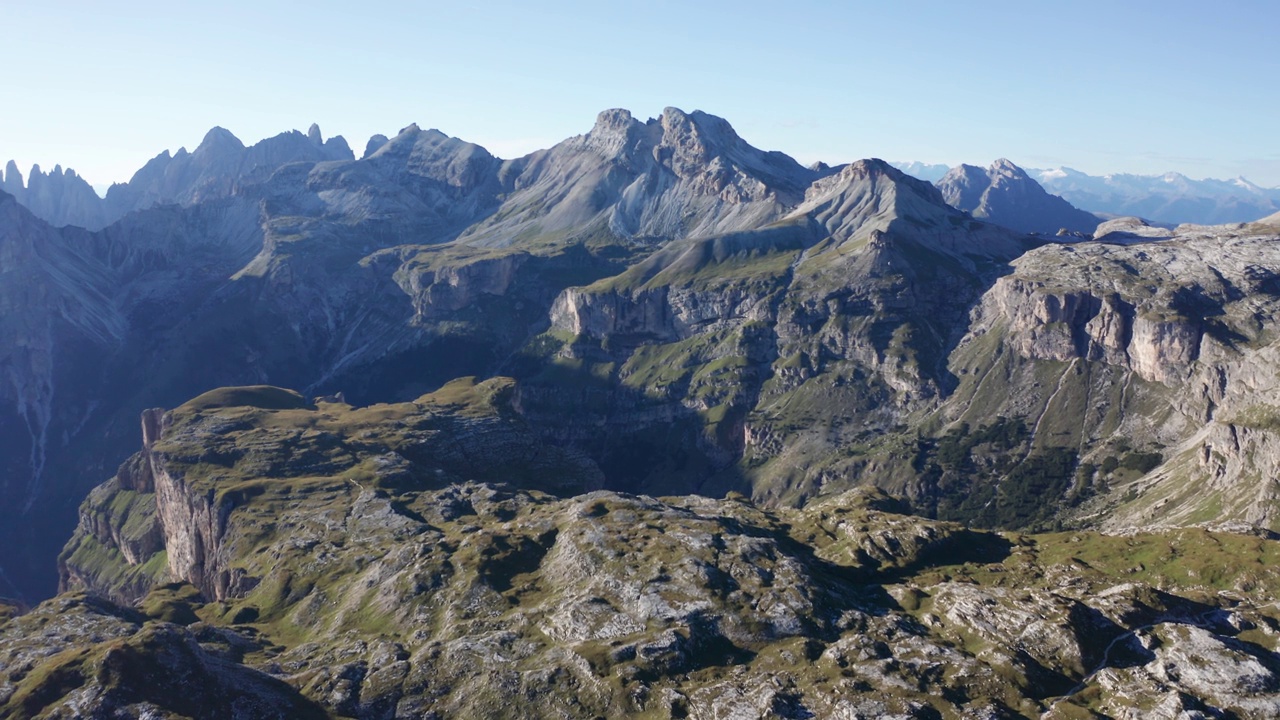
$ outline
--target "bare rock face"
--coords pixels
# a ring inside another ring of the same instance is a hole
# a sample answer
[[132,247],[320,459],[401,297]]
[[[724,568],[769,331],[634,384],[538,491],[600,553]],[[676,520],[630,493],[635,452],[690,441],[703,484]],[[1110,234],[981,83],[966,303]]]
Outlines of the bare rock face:
[[[232,202],[207,205],[187,213],[156,211],[144,220],[135,217],[97,234],[74,228],[52,228],[11,199],[0,203],[0,266],[9,280],[0,287],[0,341],[6,349],[0,355],[5,382],[0,388],[0,426],[6,427],[0,489],[14,521],[0,524],[0,533],[11,547],[23,548],[4,559],[9,579],[41,577],[48,584],[52,546],[59,543],[48,530],[75,519],[75,511],[64,500],[74,486],[86,488],[123,458],[107,448],[132,433],[114,425],[112,415],[127,392],[103,391],[104,386],[154,393],[156,373],[143,368],[165,356],[145,347],[161,338],[153,331],[191,310],[181,299],[206,292],[211,283],[220,284],[252,255],[257,208]],[[182,348],[169,344],[168,363]],[[194,370],[178,384],[195,379],[202,371]],[[40,561],[27,557],[27,552],[46,556]]]
[[[6,280],[0,286],[0,391],[0,453],[5,482],[0,483],[0,498],[14,517],[51,498],[50,477],[57,477],[59,433],[74,428],[76,409],[84,410],[88,399],[78,395],[94,364],[92,360],[118,347],[128,329],[127,321],[111,301],[112,272],[82,257],[81,232],[55,230],[38,219],[8,195],[0,194],[0,264]],[[0,562],[1,585],[6,585],[30,570],[30,560],[17,551]],[[10,547],[23,547],[32,541],[17,534],[7,539]],[[5,531],[15,533],[17,523],[5,522]]]
[[471,263],[443,266],[437,270],[429,267],[403,271],[402,276],[406,278],[402,289],[414,299],[415,309],[419,318],[441,318],[475,304],[484,295],[502,296],[508,294],[519,270],[530,258],[529,254],[515,253],[491,258],[480,258]]
[[1101,297],[1073,290],[1054,293],[1039,282],[1028,283],[1015,275],[999,280],[987,299],[1008,322],[1010,341],[1022,356],[1032,359],[1067,362],[1077,358],[1123,365],[1145,379],[1160,382],[1171,382],[1183,379],[1198,356],[1203,332],[1195,320],[1171,314],[1143,314],[1132,301],[1114,292]]
[[1125,365],[1146,380],[1169,383],[1192,375],[1203,342],[1225,342],[1231,322],[1248,324],[1247,318],[1232,313],[1252,311],[1257,303],[1271,302],[1267,295],[1242,295],[1242,290],[1275,272],[1278,258],[1272,256],[1269,237],[1225,228],[1221,233],[1188,229],[1168,243],[1121,246],[1106,244],[1052,245],[1032,252],[1015,262],[1015,273],[1000,279],[984,299],[972,332],[983,332],[997,324],[1007,325],[1010,341],[1024,357],[1062,361],[1078,358]]
[[1150,659],[1147,663],[1124,669],[1107,669],[1098,673],[1097,681],[1109,698],[1101,707],[1104,712],[1115,713],[1141,702],[1151,708],[1144,716],[1157,718],[1212,717],[1217,709],[1230,708],[1245,717],[1268,717],[1280,712],[1279,679],[1273,657],[1253,655],[1248,647],[1201,627],[1165,623],[1136,633],[1128,642],[1132,652]]
[[1088,606],[1073,599],[1048,593],[1022,590],[989,590],[964,584],[946,583],[931,589],[932,605],[941,626],[962,642],[964,635],[975,636],[992,645],[994,653],[1004,654],[1007,662],[1014,663],[1020,656],[1031,658],[1044,667],[1067,668],[1074,674],[1083,674],[1100,660],[1098,638],[1089,636],[1097,630],[1086,620],[1090,611]]

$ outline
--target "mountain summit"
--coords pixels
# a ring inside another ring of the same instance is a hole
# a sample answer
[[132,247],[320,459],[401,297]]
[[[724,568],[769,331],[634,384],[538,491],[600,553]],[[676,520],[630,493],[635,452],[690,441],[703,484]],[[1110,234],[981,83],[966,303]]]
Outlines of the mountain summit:
[[601,227],[621,236],[639,238],[703,236],[749,228],[778,217],[802,199],[806,188],[818,175],[782,153],[761,151],[744,142],[724,119],[702,112],[666,108],[660,117],[641,122],[624,109],[602,111],[590,132],[505,164],[501,172],[514,188],[498,213],[463,236],[471,243],[504,246],[517,236],[562,234],[573,228]]
[[11,159],[6,165],[0,189],[9,194],[38,217],[58,226],[72,225],[94,229],[100,228],[106,224],[106,215],[102,200],[88,183],[69,168],[65,170],[58,164],[52,172],[44,173],[38,164],[32,167],[25,183],[15,163]]
[[1091,234],[1099,222],[1098,218],[1073,206],[1061,198],[1050,194],[1021,168],[1006,159],[998,159],[985,171],[977,167],[963,164],[951,169],[936,183],[949,204],[973,215],[1019,231],[1051,234],[1063,229],[1074,232]]

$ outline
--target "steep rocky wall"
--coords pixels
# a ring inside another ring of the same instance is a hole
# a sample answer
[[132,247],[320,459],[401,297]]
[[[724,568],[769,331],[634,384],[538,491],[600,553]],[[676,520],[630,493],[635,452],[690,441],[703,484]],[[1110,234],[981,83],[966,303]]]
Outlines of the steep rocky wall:
[[975,325],[978,331],[1003,320],[1007,325],[1010,345],[1024,358],[1065,362],[1076,358],[1123,366],[1147,380],[1165,382],[1185,379],[1194,361],[1198,359],[1203,329],[1197,320],[1174,316],[1171,308],[1151,308],[1145,301],[1139,310],[1133,299],[1114,292],[1094,294],[1091,289],[1075,290],[1055,289],[1040,281],[1013,276],[999,279],[979,308]]
[[579,288],[568,288],[557,297],[550,311],[550,317],[553,327],[575,335],[590,335],[596,337],[615,335],[639,336],[665,340],[677,340],[679,336],[673,326],[672,309],[668,303],[668,293],[666,288],[639,291],[633,294],[614,292],[595,293]]
[[164,410],[152,408],[142,415],[144,448],[125,462],[110,482],[95,489],[81,507],[79,527],[59,560],[62,590],[88,589],[129,604],[146,594],[158,580],[168,578],[190,582],[209,598],[222,598],[239,589],[236,583],[241,577],[229,570],[223,540],[230,504],[213,493],[196,493],[155,448],[165,427]]
[[[1020,398],[1041,398],[1037,426],[1069,431],[1089,466],[1123,455],[1131,444],[1159,454],[1164,463],[1142,477],[1113,478],[1106,501],[1089,504],[1081,515],[1112,527],[1231,520],[1272,527],[1277,521],[1274,463],[1280,444],[1273,421],[1280,399],[1274,372],[1277,334],[1269,322],[1280,307],[1270,281],[1280,269],[1273,238],[1248,227],[1184,227],[1165,240],[1046,246],[1017,259],[1012,273],[999,279],[978,305],[953,362],[991,364],[987,377],[1016,372],[999,367],[1043,367],[1046,373],[1026,375],[1035,382],[1029,387],[1012,380],[1007,403],[996,403],[992,411],[1009,415]],[[1070,378],[1088,371],[1083,363],[1095,363],[1120,372],[1108,385],[1084,388]],[[963,404],[991,394],[996,381],[965,390],[950,412],[964,413]],[[1019,359],[1011,365],[993,360],[1001,348]],[[1070,412],[1067,428],[1054,416]]]

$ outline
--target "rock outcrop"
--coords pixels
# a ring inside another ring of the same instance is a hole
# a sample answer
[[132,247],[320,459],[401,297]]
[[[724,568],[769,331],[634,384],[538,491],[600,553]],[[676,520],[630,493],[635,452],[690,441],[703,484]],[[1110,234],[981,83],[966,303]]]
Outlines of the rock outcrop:
[[157,619],[193,621],[158,610],[154,617],[92,597],[73,594],[57,598],[16,619],[0,623],[0,665],[6,672],[0,683],[0,714],[7,718],[68,717],[99,719],[119,717],[241,717],[320,720],[329,716],[321,705],[303,697],[295,688],[265,672],[249,668],[243,661],[246,655],[266,650],[254,637],[233,630],[202,625],[187,627]]

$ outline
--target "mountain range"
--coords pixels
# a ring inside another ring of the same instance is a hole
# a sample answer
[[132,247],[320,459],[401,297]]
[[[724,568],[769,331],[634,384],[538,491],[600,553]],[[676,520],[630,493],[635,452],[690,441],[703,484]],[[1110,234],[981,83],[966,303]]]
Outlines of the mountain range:
[[[1185,223],[1209,225],[1248,222],[1280,210],[1280,188],[1263,188],[1242,177],[1229,180],[1204,179],[1196,180],[1175,172],[1158,175],[1113,174],[1094,176],[1066,167],[1049,169],[1028,168],[1024,171],[1047,191],[1066,200],[1076,207],[1106,218],[1136,216],[1158,223],[1174,225]],[[954,169],[945,165],[914,162],[897,162],[895,166],[916,177],[932,182],[939,181]]]
[[114,183],[107,191],[105,198],[99,197],[89,184],[72,170],[58,166],[50,173],[43,173],[37,165],[32,168],[26,181],[12,159],[6,165],[0,187],[38,217],[56,227],[76,226],[91,230],[103,229],[131,212],[169,204],[189,206],[207,199],[231,194],[235,183],[260,181],[280,166],[292,162],[316,162],[355,158],[341,135],[324,141],[319,127],[313,124],[306,135],[296,131],[281,134],[248,147],[225,129],[216,127],[209,131],[193,153],[182,148],[173,154],[166,150],[148,162],[126,183]]
[[0,595],[25,597],[0,613],[2,715],[143,713],[213,716],[234,711],[227,688],[238,688],[248,716],[385,717],[527,715],[1026,717],[1218,712],[1261,717],[1280,708],[1276,613],[1280,388],[1276,381],[1280,225],[1275,220],[1169,229],[1133,217],[1102,222],[1050,193],[1012,163],[957,168],[933,185],[877,159],[814,167],[749,145],[721,117],[669,108],[653,119],[607,109],[588,132],[515,160],[416,124],[371,140],[358,161],[343,139],[293,131],[248,147],[218,128],[192,153],[162,154],[102,200],[102,229],[47,222],[31,195],[0,194]]
[[1176,172],[1157,176],[1118,174],[1095,177],[1067,168],[1030,171],[1033,176],[1050,191],[1063,197],[1079,207],[1114,216],[1139,216],[1163,223],[1214,224],[1248,222],[1280,210],[1280,188],[1263,188],[1241,177],[1229,180],[1194,180]]
[[[175,155],[165,151],[146,164],[128,182],[113,184],[102,199],[75,171],[57,166],[49,174],[34,165],[26,182],[16,164],[9,162],[0,178],[0,189],[10,194],[39,217],[57,227],[72,225],[98,231],[129,212],[166,204],[191,204],[212,193],[226,193],[230,182],[257,179],[254,175],[287,163],[355,159],[341,135],[324,141],[319,127],[313,124],[305,135],[297,131],[280,134],[247,148],[224,128],[213,128],[192,154],[181,148]],[[1087,212],[1105,218],[1137,216],[1162,224],[1215,224],[1248,222],[1280,210],[1280,188],[1264,188],[1244,178],[1195,180],[1174,171],[1160,175],[1112,174],[1095,177],[1068,167],[1047,169],[1019,168],[1003,158],[992,165],[1008,165],[1027,175],[1044,190]],[[909,175],[931,182],[940,182],[953,171],[972,174],[972,166],[897,162],[891,164]],[[371,137],[364,152],[367,156],[388,140],[384,135]],[[1080,216],[1060,226],[1080,231],[1087,222]],[[830,167],[820,162],[815,167]]]

